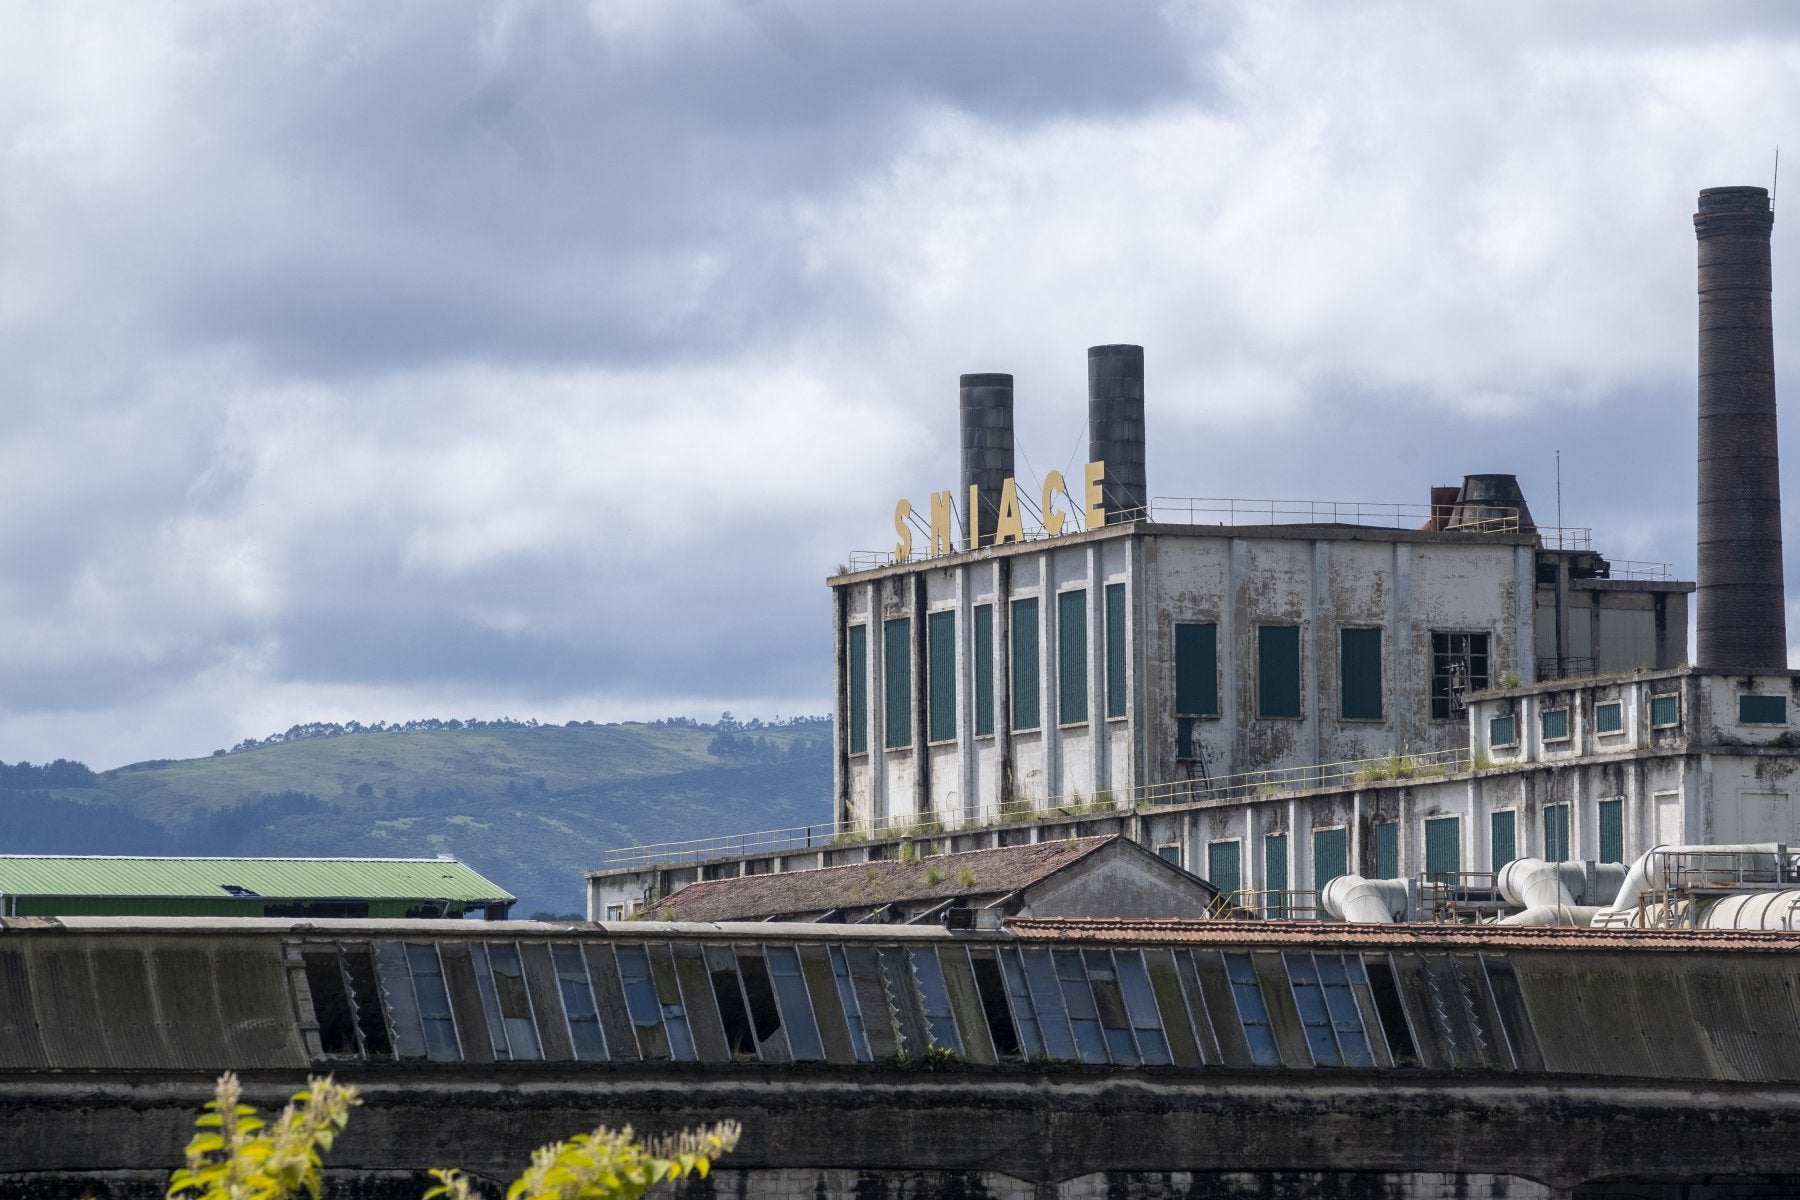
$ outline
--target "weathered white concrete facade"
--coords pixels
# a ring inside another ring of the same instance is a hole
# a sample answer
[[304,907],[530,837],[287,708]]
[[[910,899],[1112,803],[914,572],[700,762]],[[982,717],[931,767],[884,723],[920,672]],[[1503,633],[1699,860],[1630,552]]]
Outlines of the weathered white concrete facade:
[[[1191,525],[1138,521],[834,577],[837,710],[835,816],[841,824],[872,830],[919,822],[956,826],[1133,792],[1148,785],[1463,746],[1462,690],[1531,681],[1571,662],[1654,668],[1685,660],[1687,584],[1577,578],[1564,555],[1545,554],[1534,531],[1466,532],[1332,525]],[[1204,702],[1182,701],[1177,680],[1177,626],[1201,629],[1207,640]],[[1284,641],[1293,704],[1269,703],[1269,639]],[[1379,665],[1348,681],[1346,637],[1359,635]],[[933,663],[954,669],[954,687],[934,677]],[[954,652],[934,651],[935,636],[947,636]],[[1065,719],[1072,689],[1079,719]]]

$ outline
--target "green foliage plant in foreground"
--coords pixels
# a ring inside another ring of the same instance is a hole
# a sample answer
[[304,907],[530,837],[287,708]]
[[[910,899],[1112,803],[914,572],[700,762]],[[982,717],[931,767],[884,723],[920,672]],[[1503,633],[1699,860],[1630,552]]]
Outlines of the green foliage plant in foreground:
[[[330,1076],[309,1078],[307,1090],[297,1093],[271,1124],[243,1102],[239,1079],[230,1071],[219,1078],[214,1098],[196,1122],[197,1132],[186,1147],[186,1166],[172,1174],[167,1200],[289,1200],[302,1194],[318,1200],[322,1188],[322,1159],[360,1101],[355,1088],[336,1084]],[[707,1175],[714,1160],[735,1148],[740,1130],[734,1121],[647,1142],[636,1141],[630,1128],[616,1131],[603,1127],[536,1149],[528,1169],[506,1189],[506,1200],[636,1200],[661,1181]],[[423,1200],[478,1200],[480,1193],[459,1169],[438,1169],[430,1172],[439,1184],[425,1192]]]

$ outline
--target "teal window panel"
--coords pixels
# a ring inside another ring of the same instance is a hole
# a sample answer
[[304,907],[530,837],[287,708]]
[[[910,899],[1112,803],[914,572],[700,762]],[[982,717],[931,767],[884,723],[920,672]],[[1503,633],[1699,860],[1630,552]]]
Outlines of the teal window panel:
[[1085,588],[1059,593],[1057,599],[1058,682],[1058,721],[1062,724],[1085,723],[1088,719],[1087,594]]
[[1299,627],[1295,626],[1258,626],[1258,717],[1299,717],[1301,713]]
[[1762,695],[1740,694],[1738,698],[1738,724],[1785,724],[1787,720],[1786,711],[1786,697],[1778,695]]
[[1207,853],[1207,879],[1225,895],[1229,896],[1242,888],[1241,861],[1241,842],[1237,840],[1209,842]]
[[1331,880],[1348,873],[1348,832],[1346,828],[1314,829],[1312,837],[1313,869],[1313,885],[1316,890],[1322,890]]
[[848,666],[849,752],[853,754],[865,753],[868,749],[868,664],[867,625],[858,624],[848,627]]
[[1127,710],[1127,677],[1126,596],[1124,583],[1106,584],[1104,591],[1105,644],[1106,664],[1106,716],[1110,718],[1126,716]]
[[992,735],[995,729],[994,698],[994,613],[992,604],[983,604],[973,608],[974,710],[974,731],[977,736]]
[[1489,718],[1489,746],[1494,747],[1506,747],[1515,746],[1518,740],[1516,718],[1512,715],[1503,715]]
[[1496,872],[1518,857],[1516,850],[1516,813],[1511,810],[1492,812],[1490,821],[1491,869]]
[[1542,736],[1545,741],[1567,740],[1570,736],[1569,709],[1544,710],[1540,715]]
[[1011,725],[1014,730],[1036,730],[1041,722],[1039,652],[1038,640],[1039,626],[1038,601],[1034,598],[1013,600],[1011,614]]
[[911,717],[911,618],[897,618],[885,621],[883,626],[884,648],[883,664],[885,712],[885,747],[897,748],[909,746],[912,740]]
[[956,664],[955,613],[951,610],[927,614],[928,741],[947,741],[956,738]]
[[1680,724],[1681,714],[1679,693],[1652,695],[1650,705],[1650,723],[1653,728],[1673,727]]
[[[1285,893],[1289,886],[1287,855],[1287,836],[1283,834],[1271,834],[1264,837],[1264,870],[1265,890],[1275,893]],[[1270,898],[1265,910],[1265,915],[1274,918],[1283,918],[1287,916],[1287,905],[1285,896],[1277,895]]]
[[1399,823],[1392,821],[1374,823],[1375,872],[1377,878],[1390,879],[1399,877]]
[[1569,837],[1570,833],[1569,804],[1548,804],[1543,811],[1544,839],[1544,858],[1551,862],[1567,861],[1570,857]]
[[1379,628],[1345,628],[1340,631],[1340,672],[1341,714],[1344,719],[1365,719],[1378,720],[1383,717],[1382,632]]
[[1181,867],[1181,848],[1179,844],[1171,843],[1158,846],[1157,853],[1159,857],[1177,867]]
[[1430,873],[1460,872],[1461,866],[1460,819],[1456,817],[1444,817],[1424,820],[1425,848],[1425,872]]
[[1598,703],[1595,707],[1595,731],[1599,734],[1608,734],[1619,733],[1623,731],[1622,703],[1617,701]]
[[1624,861],[1623,799],[1609,799],[1597,803],[1599,861],[1619,864]]
[[1218,714],[1217,647],[1217,625],[1212,623],[1178,623],[1175,627],[1175,708],[1178,716],[1212,716]]

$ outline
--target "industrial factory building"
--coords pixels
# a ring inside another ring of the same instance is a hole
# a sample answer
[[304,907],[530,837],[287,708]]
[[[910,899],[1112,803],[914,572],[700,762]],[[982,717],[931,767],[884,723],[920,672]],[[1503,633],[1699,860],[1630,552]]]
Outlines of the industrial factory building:
[[[1608,559],[1583,531],[1540,527],[1512,475],[1478,474],[1421,493],[1418,505],[1167,499],[1152,496],[1145,476],[1146,398],[1143,349],[1113,344],[1088,351],[1090,461],[1078,481],[1051,472],[1040,487],[1021,487],[1014,474],[1012,377],[995,373],[961,378],[961,487],[897,506],[893,549],[856,557],[833,579],[837,734],[833,823],[823,828],[621,851],[589,877],[590,913],[626,912],[697,879],[825,866],[893,856],[906,840],[927,854],[1118,831],[1231,892],[1262,893],[1265,911],[1286,914],[1339,874],[1385,877],[1496,870],[1514,857],[1632,859],[1659,842],[1800,842],[1793,792],[1800,728],[1786,656],[1771,318],[1770,201],[1764,188],[1707,188],[1699,202],[1699,581],[1674,581],[1663,566]],[[1688,649],[1689,594],[1695,594],[1698,646]]]

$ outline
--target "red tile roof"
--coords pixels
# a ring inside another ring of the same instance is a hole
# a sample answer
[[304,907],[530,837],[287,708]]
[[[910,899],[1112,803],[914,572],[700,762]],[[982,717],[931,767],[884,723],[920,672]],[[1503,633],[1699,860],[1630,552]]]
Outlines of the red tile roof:
[[1682,930],[1432,924],[1356,924],[1334,921],[1210,920],[1089,918],[1010,918],[1005,927],[1021,939],[1134,943],[1176,943],[1237,948],[1264,946],[1272,948],[1339,947],[1482,949],[1549,949],[1693,951],[1698,950],[1800,953],[1800,933],[1756,930]]

